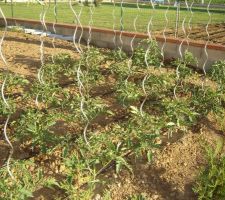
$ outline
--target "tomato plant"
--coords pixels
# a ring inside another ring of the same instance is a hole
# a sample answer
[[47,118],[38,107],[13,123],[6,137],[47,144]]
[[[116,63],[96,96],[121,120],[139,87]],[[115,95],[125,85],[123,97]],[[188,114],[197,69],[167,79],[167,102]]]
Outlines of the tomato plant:
[[[138,46],[134,51],[132,59],[133,61],[133,65],[136,65],[142,68],[148,67],[147,65],[146,67],[146,62],[147,62],[149,66],[160,66],[161,60],[161,55],[160,50],[156,41],[147,39],[140,42]],[[147,48],[147,52],[146,50]]]
[[[201,118],[206,117],[210,114],[214,116],[217,126],[224,130],[224,61],[218,61],[207,74],[211,84],[201,87],[201,75],[192,68],[197,62],[191,53],[186,51],[184,55],[166,66],[162,65],[161,52],[155,40],[143,40],[130,56],[120,49],[112,51],[93,47],[84,48],[82,53],[73,55],[63,54],[56,55],[48,59],[42,67],[42,82],[38,82],[19,75],[8,74],[7,82],[4,89],[4,93],[0,100],[0,113],[4,120],[9,115],[13,116],[7,129],[11,141],[19,143],[20,148],[33,150],[39,158],[49,156],[54,158],[46,160],[59,169],[55,174],[47,175],[41,170],[47,167],[34,156],[34,162],[29,162],[33,154],[28,156],[27,161],[13,161],[12,168],[17,182],[10,181],[6,168],[1,168],[0,173],[3,178],[0,182],[0,198],[5,199],[7,195],[11,195],[13,199],[25,199],[32,196],[33,192],[38,188],[52,186],[62,190],[62,196],[71,199],[93,199],[98,184],[105,188],[104,174],[107,170],[111,170],[117,175],[126,170],[130,175],[134,173],[132,160],[136,162],[141,159],[150,164],[154,158],[155,149],[160,149],[163,135],[182,132],[186,133],[201,123]],[[210,173],[214,173],[219,181],[220,171],[216,170],[211,166],[211,172],[204,172],[204,176],[208,180]],[[145,195],[132,195],[127,199],[145,199]],[[5,72],[0,72],[0,83],[2,84],[6,76]],[[199,183],[196,191],[201,195],[203,186]],[[221,191],[221,182],[215,189]],[[176,87],[176,98],[174,98],[174,83]],[[107,199],[110,199],[109,191],[106,192]],[[110,92],[105,92],[100,90],[108,90],[110,84]],[[5,104],[4,96],[10,107]],[[57,161],[60,166],[55,166]],[[40,166],[40,170],[34,170]],[[212,191],[208,188],[209,193]],[[223,160],[219,165],[223,164]]]

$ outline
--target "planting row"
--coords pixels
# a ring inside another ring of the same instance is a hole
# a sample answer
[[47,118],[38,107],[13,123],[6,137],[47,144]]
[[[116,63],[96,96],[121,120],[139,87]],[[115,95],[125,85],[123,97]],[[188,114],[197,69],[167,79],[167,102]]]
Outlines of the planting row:
[[[6,162],[11,150],[7,151],[0,170],[1,177],[0,184],[0,198],[7,199],[25,199],[32,196],[33,192],[43,187],[52,187],[60,191],[57,198],[61,199],[65,197],[69,199],[90,199],[94,197],[96,187],[100,185],[102,189],[103,199],[110,199],[110,194],[104,189],[106,184],[103,180],[101,175],[110,170],[115,170],[116,174],[123,170],[127,170],[132,174],[132,166],[129,159],[143,159],[150,163],[154,156],[155,149],[160,147],[166,140],[175,134],[181,134],[201,128],[201,124],[207,120],[214,121],[223,134],[224,130],[225,110],[225,61],[218,61],[206,74],[196,71],[192,67],[197,61],[188,51],[180,58],[164,66],[159,48],[154,41],[142,41],[132,55],[127,55],[120,49],[113,51],[91,47],[82,49],[82,53],[76,60],[65,54],[61,54],[48,58],[38,72],[38,80],[5,71],[0,72],[0,77],[3,93],[0,103],[1,125],[12,144],[27,152],[26,156],[18,158],[14,155],[8,170]],[[223,194],[215,187],[214,197],[221,198]],[[143,42],[148,44],[147,51],[142,48]],[[196,193],[201,193],[201,188],[196,186]],[[9,174],[10,169],[14,179]],[[6,124],[8,118],[10,123]]]

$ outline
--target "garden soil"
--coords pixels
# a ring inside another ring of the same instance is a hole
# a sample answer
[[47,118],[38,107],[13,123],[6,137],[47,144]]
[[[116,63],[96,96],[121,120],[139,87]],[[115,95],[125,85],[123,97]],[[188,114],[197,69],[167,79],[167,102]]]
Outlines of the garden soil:
[[[225,45],[225,23],[221,23],[217,24],[210,24],[208,28],[209,36],[209,42],[215,44]],[[192,28],[191,31],[190,30],[186,30],[187,35],[190,32],[189,37],[190,39],[197,40],[202,42],[206,42],[208,40],[208,36],[206,30],[206,26],[204,25],[199,25]],[[178,36],[179,38],[183,38],[186,37],[183,32],[182,28],[180,28],[178,32]],[[174,30],[168,30],[166,33],[167,36],[169,36],[173,37],[174,35]],[[163,33],[164,32],[160,31],[156,33],[159,35],[162,35]]]
[[[155,151],[155,156],[152,163],[148,164],[143,160],[136,160],[131,157],[130,162],[134,169],[133,174],[123,170],[120,175],[116,175],[114,169],[108,169],[105,173],[101,174],[101,178],[106,181],[107,185],[103,187],[99,185],[96,190],[95,200],[100,200],[103,192],[106,190],[111,192],[112,199],[117,200],[127,199],[127,197],[136,194],[143,194],[147,199],[158,200],[193,200],[197,199],[192,190],[193,184],[202,167],[206,165],[205,157],[201,143],[205,140],[213,144],[224,136],[218,133],[217,127],[214,126],[213,121],[208,121],[203,123],[195,130],[182,134],[177,133],[171,138],[166,137],[162,142],[161,148]],[[17,32],[8,32],[3,45],[3,51],[9,66],[9,70],[15,73],[23,75],[30,79],[35,79],[37,75],[37,71],[40,67],[40,37]],[[52,49],[52,42],[50,38],[45,38],[45,42],[44,55],[48,56],[59,53],[65,53],[69,54],[73,57],[77,57],[78,55],[70,42],[56,40],[56,48]],[[62,192],[44,188],[35,192],[33,199],[47,199],[45,200],[55,199]],[[9,152],[9,148],[6,144],[1,133],[0,139],[0,165],[2,166],[6,159]],[[27,159],[29,152],[20,149],[17,143],[14,158],[21,159]],[[0,68],[3,69],[5,67],[1,61]],[[4,124],[1,124],[1,132]]]

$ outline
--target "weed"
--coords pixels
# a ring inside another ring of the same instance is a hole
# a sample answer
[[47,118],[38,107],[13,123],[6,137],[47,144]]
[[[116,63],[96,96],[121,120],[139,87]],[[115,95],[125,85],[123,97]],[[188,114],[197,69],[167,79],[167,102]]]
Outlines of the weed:
[[215,81],[220,85],[218,86],[222,89],[224,89],[225,85],[225,61],[217,61],[210,69],[208,72],[208,74],[211,80]]
[[208,162],[208,166],[202,170],[198,178],[194,187],[194,192],[198,195],[198,199],[201,200],[207,200],[216,199],[221,200],[225,199],[225,155],[220,155],[223,146],[223,142],[219,142],[216,149],[208,145],[205,145],[206,158]]
[[205,116],[210,112],[216,113],[220,113],[223,110],[221,100],[221,93],[216,91],[213,91],[211,88],[207,87],[203,90],[202,88],[197,86],[198,87],[195,87],[191,88],[192,95],[191,99],[191,103],[196,112],[199,113],[200,116]]
[[65,154],[63,155],[64,159],[64,163],[66,171],[65,172],[66,177],[64,181],[59,182],[59,187],[64,190],[67,195],[68,198],[73,200],[80,199],[84,199],[82,200],[88,199],[92,199],[94,188],[95,190],[95,185],[97,181],[96,178],[95,172],[89,167],[89,160],[83,157],[82,157],[78,154],[72,152],[70,155]]

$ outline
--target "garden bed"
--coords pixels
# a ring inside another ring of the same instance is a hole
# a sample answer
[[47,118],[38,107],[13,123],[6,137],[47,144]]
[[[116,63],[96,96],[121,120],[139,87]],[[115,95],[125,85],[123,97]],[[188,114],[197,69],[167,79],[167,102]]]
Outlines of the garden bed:
[[[16,179],[14,183],[4,166],[11,149],[0,135],[0,154],[1,176],[0,185],[1,189],[0,198],[7,198],[10,193],[19,200],[33,192],[33,199],[52,199],[68,197],[70,199],[138,199],[142,198],[149,199],[197,199],[192,190],[193,186],[202,167],[207,166],[203,143],[215,144],[224,139],[224,94],[220,84],[211,72],[206,77],[200,72],[196,72],[188,66],[194,61],[190,54],[186,54],[183,60],[178,60],[160,67],[161,59],[154,42],[150,47],[148,57],[149,66],[147,67],[144,59],[145,51],[140,47],[134,54],[132,58],[133,64],[129,65],[130,57],[120,51],[114,51],[103,49],[81,47],[84,52],[83,56],[75,52],[75,48],[69,42],[56,40],[56,50],[52,46],[52,40],[44,37],[45,43],[44,53],[46,60],[42,70],[43,78],[40,83],[36,77],[41,66],[40,57],[40,37],[17,32],[8,32],[4,44],[4,53],[9,64],[9,74],[6,82],[5,95],[11,107],[7,109],[1,99],[1,108],[0,125],[2,129],[9,114],[11,119],[7,129],[8,135],[14,146],[14,153],[11,168]],[[5,68],[0,68],[0,81],[1,85],[7,74]],[[146,94],[143,90],[143,81],[148,73],[145,84]],[[180,71],[180,80],[176,75],[176,69]],[[220,62],[216,64],[221,68],[224,64]],[[143,110],[139,108],[145,100]]]
[[[210,24],[208,28],[209,34],[209,42],[213,44],[218,44],[225,45],[225,23],[219,23],[217,24]],[[208,40],[208,38],[205,25],[199,25],[193,28],[192,29],[190,33],[189,38],[193,40],[203,41],[204,42]],[[184,35],[182,29],[180,29],[178,35],[179,38],[184,38]],[[174,36],[174,31],[171,30],[166,33],[167,36]],[[162,34],[162,32],[157,32],[160,34]],[[187,32],[189,32],[188,30]]]

